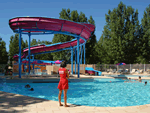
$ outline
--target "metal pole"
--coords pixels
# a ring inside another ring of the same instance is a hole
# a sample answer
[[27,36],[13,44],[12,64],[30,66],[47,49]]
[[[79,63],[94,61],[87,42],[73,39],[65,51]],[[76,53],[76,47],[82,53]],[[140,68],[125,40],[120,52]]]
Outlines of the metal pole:
[[21,78],[21,40],[22,42],[21,37],[22,32],[20,28],[19,31],[19,78]]
[[76,73],[76,58],[77,60],[76,55],[76,47],[75,50],[75,75]]
[[[33,64],[33,70],[34,70],[34,62]],[[33,56],[33,62],[34,60],[34,54]],[[34,72],[34,71],[33,71],[33,72]]]
[[29,37],[28,50],[28,58],[29,64],[28,62],[29,69],[28,74],[30,74],[30,43],[31,39],[30,36],[31,38],[31,33],[30,32],[28,33]]
[[73,76],[73,47],[71,50],[71,73]]
[[80,68],[79,55],[79,37],[77,37],[77,57],[78,69],[78,77],[79,79],[80,72]]
[[145,63],[144,65],[144,73],[145,71]]
[[84,45],[84,65],[85,63],[85,43]]
[[130,65],[130,75],[131,73],[131,63]]
[[82,49],[83,49],[81,45],[81,53],[80,64],[82,64]]

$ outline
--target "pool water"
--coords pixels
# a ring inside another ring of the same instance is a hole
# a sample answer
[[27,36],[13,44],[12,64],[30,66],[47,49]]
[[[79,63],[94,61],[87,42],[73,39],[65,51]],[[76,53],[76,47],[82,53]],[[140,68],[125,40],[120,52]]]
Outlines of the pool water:
[[113,74],[115,75],[106,75],[104,76],[113,77],[140,77],[138,76],[145,77],[150,77],[149,75],[117,75]]
[[[67,95],[67,103],[75,104],[80,105],[91,106],[110,107],[129,106],[134,106],[139,105],[150,104],[150,85],[149,81],[145,87],[143,83],[135,82],[131,83],[119,82],[101,82],[101,79],[95,79],[94,82],[80,82],[74,83],[76,82],[69,83],[69,89]],[[25,87],[26,83],[2,83],[4,84],[0,84],[0,90],[3,91],[18,94],[34,97],[48,99],[46,100],[51,100],[58,101],[58,94],[59,90],[57,89],[58,83],[30,83],[31,87],[34,88],[34,91],[30,91],[26,88]],[[62,102],[64,102],[63,93],[62,95]]]

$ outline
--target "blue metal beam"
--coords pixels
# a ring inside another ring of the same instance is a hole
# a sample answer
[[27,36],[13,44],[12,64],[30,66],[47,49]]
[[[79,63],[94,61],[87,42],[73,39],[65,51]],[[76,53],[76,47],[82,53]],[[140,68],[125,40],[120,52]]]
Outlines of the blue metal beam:
[[[79,45],[80,46],[81,46],[85,44],[85,42]],[[77,48],[77,46],[72,47],[75,48]]]
[[77,52],[75,47],[75,75],[76,73],[76,64],[77,60],[76,56]]
[[73,75],[73,47],[71,50],[71,72]]
[[83,45],[84,47],[84,65],[85,63],[85,44]]
[[81,48],[81,53],[80,64],[82,64],[82,45]]
[[77,37],[77,57],[78,69],[78,79],[80,76],[80,68],[79,55],[79,42],[80,44],[79,39],[81,38]]
[[30,47],[31,37],[31,33],[29,31],[28,36],[29,36],[28,49],[28,57],[29,61],[28,59],[29,63],[28,64],[29,68],[28,71],[29,69],[28,74],[30,74]]
[[[34,55],[32,55],[32,60],[34,61]],[[33,64],[33,71],[34,69],[34,63]],[[33,72],[34,74],[34,71]]]
[[22,42],[21,36],[22,32],[20,28],[19,31],[19,78],[21,78],[21,62],[22,64],[21,57],[21,40]]

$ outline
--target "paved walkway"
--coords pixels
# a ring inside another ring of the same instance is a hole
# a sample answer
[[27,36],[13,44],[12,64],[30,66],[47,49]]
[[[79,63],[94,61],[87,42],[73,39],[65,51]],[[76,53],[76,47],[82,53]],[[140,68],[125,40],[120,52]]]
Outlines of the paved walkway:
[[63,106],[59,107],[57,101],[54,101],[42,99],[25,96],[16,94],[8,93],[0,91],[0,113],[149,113],[150,111],[150,105],[133,106],[131,107],[96,107],[82,106],[68,104],[71,106],[67,108]]
[[[17,94],[8,93],[0,91],[0,113],[150,113],[150,104],[138,106],[122,107],[95,107],[83,106],[68,104],[71,106],[67,108],[63,106],[59,107],[58,104],[58,102],[56,101],[47,100],[39,98],[30,97]],[[97,77],[100,78],[107,78],[105,77]],[[88,76],[82,76],[83,78]],[[109,76],[108,78],[110,78]]]

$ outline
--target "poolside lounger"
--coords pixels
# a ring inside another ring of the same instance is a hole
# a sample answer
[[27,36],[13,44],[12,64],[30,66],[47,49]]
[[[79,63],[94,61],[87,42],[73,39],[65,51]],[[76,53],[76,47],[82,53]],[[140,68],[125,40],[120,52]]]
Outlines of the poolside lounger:
[[120,69],[116,72],[121,73],[122,71],[122,69]]
[[128,73],[128,69],[125,69],[123,73],[127,74]]
[[143,73],[143,70],[138,71],[141,73]]
[[134,69],[132,69],[131,73],[135,73],[136,70]]
[[116,69],[115,69],[111,72],[114,73],[116,72]]

